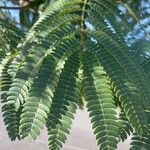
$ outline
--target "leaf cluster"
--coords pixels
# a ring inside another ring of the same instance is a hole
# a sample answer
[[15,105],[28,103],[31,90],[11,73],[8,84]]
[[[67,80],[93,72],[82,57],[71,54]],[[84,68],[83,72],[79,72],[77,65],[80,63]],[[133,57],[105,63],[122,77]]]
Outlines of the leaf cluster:
[[[140,54],[136,38],[130,43],[127,39],[130,33],[134,39],[134,30],[135,22],[131,24],[127,15],[121,11],[116,3],[111,0],[57,0],[51,2],[31,29],[26,33],[12,24],[1,19],[0,24],[3,42],[0,43],[0,58],[1,64],[0,68],[1,78],[0,84],[1,88],[2,109],[4,121],[9,136],[11,140],[27,138],[31,140],[35,140],[39,136],[42,129],[46,126],[48,131],[48,143],[50,150],[57,150],[62,149],[63,145],[67,139],[75,113],[79,105],[85,103],[91,122],[94,134],[96,138],[98,148],[102,150],[113,150],[117,149],[117,145],[120,140],[124,141],[129,135],[133,134],[131,145],[131,150],[138,149],[148,150],[150,142],[149,138],[150,134],[150,68],[149,70],[150,59],[149,54],[141,50]],[[143,26],[139,23],[137,23],[141,28],[143,31]],[[133,13],[130,17],[135,20]]]

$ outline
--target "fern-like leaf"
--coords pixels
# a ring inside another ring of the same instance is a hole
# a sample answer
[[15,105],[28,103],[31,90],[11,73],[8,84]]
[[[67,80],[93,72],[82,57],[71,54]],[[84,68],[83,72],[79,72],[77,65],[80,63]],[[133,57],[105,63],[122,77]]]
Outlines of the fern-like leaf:
[[107,73],[111,80],[112,86],[113,87],[117,97],[118,97],[121,102],[121,104],[127,117],[138,134],[142,136],[146,131],[148,127],[148,121],[146,115],[146,113],[141,102],[140,96],[139,98],[138,95],[135,95],[132,90],[131,91],[127,85],[127,82],[129,82],[125,72],[124,71],[120,66],[114,57],[109,54],[103,45],[100,46],[100,43],[98,44],[94,42],[90,43],[90,40],[88,45],[90,51],[93,47],[96,52],[97,57],[98,59],[102,64],[107,72]]
[[[16,47],[21,40],[25,35],[25,33],[21,30],[18,28],[12,23],[7,20],[0,19],[0,35],[1,33],[0,40],[0,47],[4,49],[2,50],[11,51],[16,51]],[[11,36],[12,38],[10,41]]]
[[1,90],[2,94],[1,92],[2,105],[3,103],[2,110],[3,114],[4,122],[6,126],[6,129],[10,139],[13,141],[14,140],[17,138],[21,139],[20,138],[19,133],[19,127],[20,113],[21,113],[20,111],[18,112],[15,111],[15,107],[11,104],[6,104],[10,101],[8,100],[7,99],[7,94],[9,89],[12,82],[12,78],[11,77],[8,73],[8,68],[12,60],[12,57],[9,55],[7,55],[3,60],[1,64],[1,79],[0,86]]
[[[26,51],[26,48],[23,49],[22,53],[18,55],[16,59],[12,62],[9,73],[13,76],[15,77],[8,94],[11,96],[14,93],[16,93],[14,97],[12,99],[12,103],[16,103],[15,104],[17,110],[20,106],[20,104],[23,104],[27,93],[30,88],[32,81],[34,77],[37,73],[40,66],[45,56],[50,53],[59,46],[60,43],[63,43],[63,41],[66,41],[67,37],[72,37],[72,34],[74,33],[71,33],[74,29],[69,26],[68,26],[63,27],[61,31],[60,29],[57,31],[53,33],[55,34],[51,34],[41,41],[41,43],[35,45],[30,51]],[[14,70],[13,72],[17,72],[17,74],[16,75],[11,72]],[[19,85],[19,88],[16,89],[16,85]],[[60,36],[57,35],[60,34]],[[66,46],[67,48],[67,43]]]
[[74,118],[73,114],[76,112],[78,100],[79,98],[79,88],[77,78],[78,77],[79,61],[78,55],[75,53],[69,58],[68,59],[61,74],[59,83],[57,88],[56,89],[51,107],[48,119],[48,123],[47,123],[49,139],[48,138],[49,144],[49,150],[58,149],[56,150],[61,149],[67,138],[66,135],[70,133],[69,131],[71,127],[72,121]]
[[[23,113],[20,118],[22,118],[20,122],[21,124],[20,129],[20,133],[22,137],[22,138],[27,137],[31,139],[36,139],[37,137],[40,133],[40,128],[41,130],[46,122],[46,121],[49,110],[51,106],[53,94],[55,91],[55,87],[57,86],[62,68],[63,68],[66,58],[72,53],[77,46],[76,45],[77,43],[73,40],[67,40],[66,38],[66,41],[58,46],[53,53],[50,54],[45,57],[42,63],[42,65],[37,76],[33,81],[33,83],[29,92],[29,95],[24,105]],[[34,105],[34,110],[33,108]]]
[[145,137],[140,137],[136,134],[134,134],[131,140],[132,142],[131,141],[131,146],[130,150],[148,150],[150,147],[150,135],[149,135]]
[[110,89],[111,89],[109,79],[106,75],[106,72],[104,71],[102,65],[97,62],[96,58],[91,54],[86,51],[82,54],[83,72],[83,84],[84,88],[83,89],[84,93],[84,97],[87,102],[87,108],[90,113],[89,115],[91,119],[92,127],[94,129],[94,133],[96,136],[97,144],[100,145],[100,149],[102,150],[107,149],[111,149],[115,150],[117,148],[118,134],[118,128],[116,114],[114,102],[112,93]]
[[133,131],[133,128],[131,127],[129,122],[128,119],[127,119],[125,114],[123,113],[125,112],[121,112],[119,116],[119,132],[120,138],[122,141],[122,142],[126,140],[128,137],[129,136],[130,136]]
[[130,142],[131,147],[130,150],[142,150],[140,149],[144,150],[148,150],[150,146],[150,112],[148,111],[147,110],[146,114],[148,118],[149,127],[147,131],[147,134],[146,134],[141,137],[139,136],[135,133],[132,135],[131,144]]
[[[142,104],[143,105],[145,109],[149,110],[150,103],[149,98],[150,96],[149,87],[150,89],[149,84],[146,83],[149,82],[147,76],[142,68],[138,62],[130,53],[129,51],[127,54],[126,50],[128,50],[126,46],[125,45],[123,46],[118,42],[120,41],[116,42],[116,41],[113,37],[109,36],[106,32],[103,32],[100,28],[99,31],[92,32],[92,36],[94,36],[99,42],[107,51],[110,55],[114,57],[114,58],[122,68],[126,74],[130,82],[134,83],[136,87],[140,97]],[[111,40],[111,45],[104,43],[109,43]]]

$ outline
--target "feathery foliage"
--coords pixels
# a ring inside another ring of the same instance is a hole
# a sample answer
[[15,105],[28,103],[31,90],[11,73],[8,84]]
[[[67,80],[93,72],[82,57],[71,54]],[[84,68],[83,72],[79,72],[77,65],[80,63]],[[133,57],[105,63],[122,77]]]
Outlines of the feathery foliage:
[[[148,2],[140,3],[119,3],[113,0],[57,0],[53,1],[47,1],[47,6],[30,30],[28,31],[16,26],[7,20],[0,19],[0,63],[0,79],[2,110],[4,121],[9,136],[11,140],[28,138],[30,140],[36,140],[44,126],[47,126],[49,150],[61,150],[67,139],[67,135],[69,134],[74,116],[78,107],[81,103],[85,103],[91,122],[94,134],[96,138],[98,148],[101,150],[115,150],[120,139],[124,142],[132,133],[131,150],[143,149],[148,150],[150,142],[149,140],[150,134],[150,61],[149,52],[144,50],[141,44],[139,48],[137,34],[139,31],[143,32],[141,38],[145,37],[144,42],[149,42],[148,20],[150,19],[148,7],[150,7]],[[139,11],[141,14],[138,19]]]

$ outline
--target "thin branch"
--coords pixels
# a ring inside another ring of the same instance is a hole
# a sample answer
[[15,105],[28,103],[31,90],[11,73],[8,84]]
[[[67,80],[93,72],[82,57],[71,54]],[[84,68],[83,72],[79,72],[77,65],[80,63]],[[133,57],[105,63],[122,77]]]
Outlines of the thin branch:
[[18,7],[12,7],[4,6],[0,6],[0,9],[19,9],[27,7],[26,6]]

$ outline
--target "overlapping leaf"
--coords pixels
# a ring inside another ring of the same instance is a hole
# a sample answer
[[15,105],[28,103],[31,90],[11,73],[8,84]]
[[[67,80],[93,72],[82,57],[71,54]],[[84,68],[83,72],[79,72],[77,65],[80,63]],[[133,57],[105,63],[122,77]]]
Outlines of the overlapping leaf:
[[76,112],[78,100],[79,98],[79,88],[77,79],[78,79],[79,59],[77,53],[75,53],[70,57],[69,57],[67,61],[61,74],[59,83],[55,93],[54,96],[49,114],[47,125],[48,129],[49,141],[49,148],[50,150],[57,149],[61,149],[67,138],[67,134],[71,133],[70,132],[69,129],[70,131],[72,121],[74,118],[73,114]]
[[113,97],[111,90],[109,79],[106,75],[106,72],[104,71],[102,66],[97,61],[92,54],[85,51],[82,55],[83,71],[83,85],[84,97],[87,102],[87,108],[90,113],[89,115],[91,118],[92,127],[96,136],[97,144],[100,145],[100,149],[113,149],[115,150],[117,147],[118,130],[117,119],[116,115],[114,102]]

